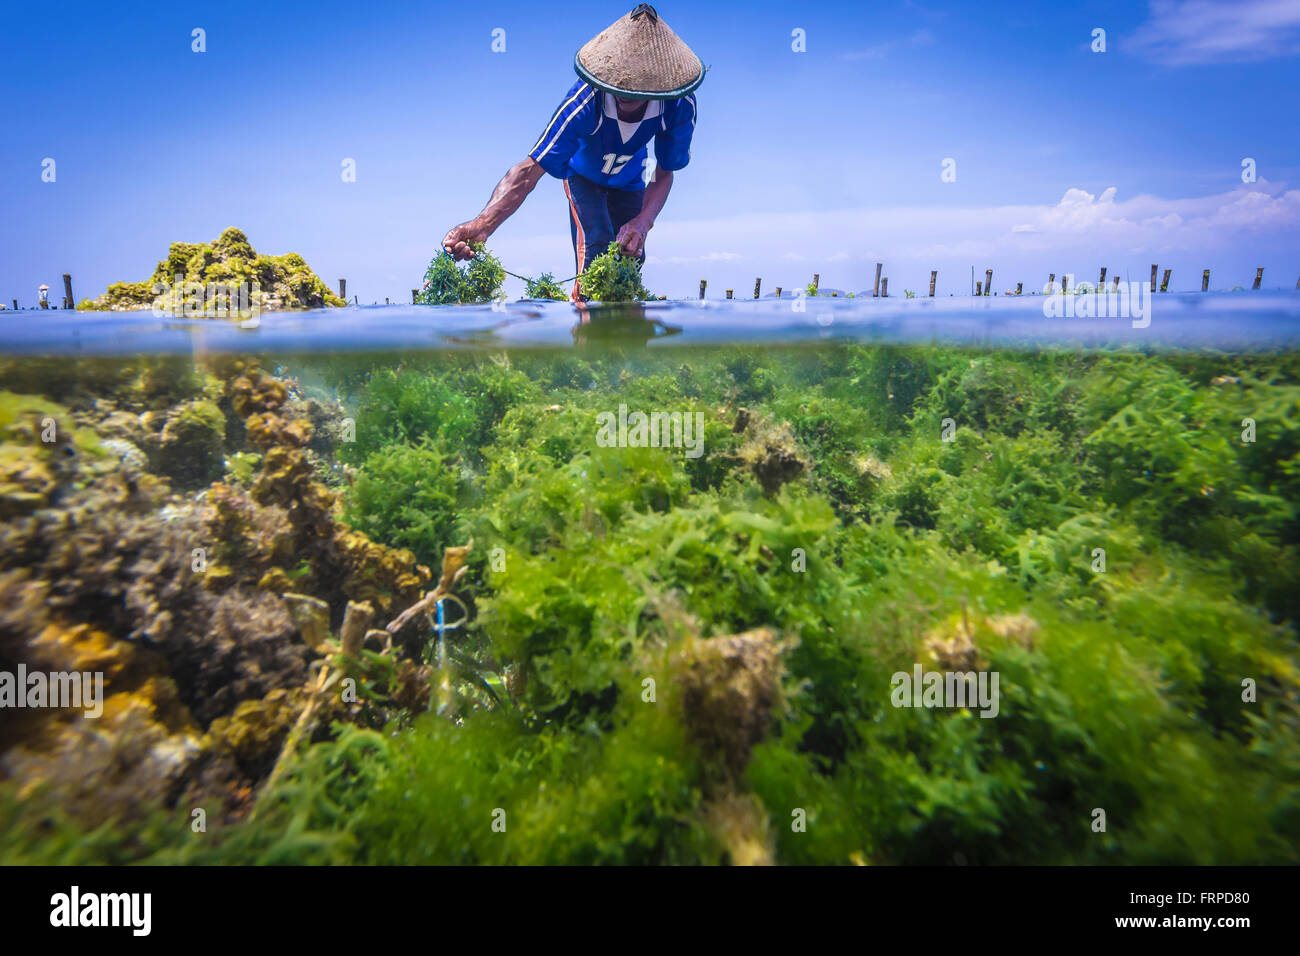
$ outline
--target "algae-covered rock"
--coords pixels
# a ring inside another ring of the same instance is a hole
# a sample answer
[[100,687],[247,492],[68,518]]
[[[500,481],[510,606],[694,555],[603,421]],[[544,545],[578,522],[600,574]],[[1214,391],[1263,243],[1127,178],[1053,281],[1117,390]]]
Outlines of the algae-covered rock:
[[21,781],[20,794],[37,794],[91,828],[111,818],[129,815],[140,802],[164,801],[182,784],[187,767],[199,751],[198,734],[171,678],[163,657],[88,623],[68,623],[49,582],[24,569],[0,570],[0,667],[10,671],[19,661],[31,671],[82,675],[92,683],[84,688],[80,708],[44,708],[16,711],[0,725],[0,777]]
[[766,419],[753,420],[746,414],[738,415],[736,429],[744,433],[745,441],[738,451],[739,458],[752,472],[766,494],[773,495],[785,484],[805,473],[810,468],[799,448],[788,423],[783,422],[774,424]]
[[143,807],[164,806],[185,783],[186,773],[200,753],[200,738],[193,732],[170,730],[154,718],[153,703],[130,694],[117,694],[108,698],[103,715],[97,719],[53,722],[41,741],[11,747],[0,756],[0,776],[22,781],[18,795],[41,799],[42,803],[76,819],[79,825],[90,830],[111,820],[127,818]]
[[305,683],[307,675],[307,650],[283,602],[270,594],[240,587],[227,592],[210,604],[206,634],[199,635],[187,630],[174,636],[166,650],[173,676],[196,718],[205,726],[217,717],[234,712],[242,701],[261,698],[274,689],[296,689]]
[[710,830],[726,851],[730,864],[737,866],[773,866],[775,854],[772,835],[767,813],[761,802],[752,794],[740,794],[727,792],[712,799],[703,808],[703,813]]
[[288,400],[288,390],[285,383],[255,365],[236,360],[213,370],[224,379],[224,392],[234,411],[241,416],[248,416],[254,413],[276,411]]
[[74,427],[74,416],[66,407],[43,398],[0,391],[0,517],[8,518],[28,514],[49,504],[60,488],[69,484],[82,472],[94,469],[100,458],[106,458],[99,442],[92,432]]
[[317,598],[294,592],[286,592],[281,595],[288,608],[291,617],[307,645],[314,650],[319,649],[330,636],[330,621],[329,604]]
[[[341,609],[350,595],[374,595],[389,616],[417,600],[430,572],[416,567],[410,552],[395,552],[347,530],[334,519],[334,494],[313,478],[310,422],[280,414],[292,409],[329,423],[340,411],[322,402],[299,402],[295,385],[266,374],[253,362],[219,359],[211,374],[90,376],[80,385],[51,379],[76,410],[45,397],[0,392],[0,649],[0,669],[23,665],[103,675],[103,717],[87,724],[55,709],[29,708],[0,727],[0,779],[20,780],[19,799],[36,800],[39,793],[86,825],[167,805],[181,793],[237,815],[248,809],[252,785],[270,767],[299,708],[309,659],[329,635],[331,602]],[[397,715],[370,699],[391,689],[414,701],[430,684],[409,668],[402,681],[380,674],[365,704],[326,708],[328,719],[385,721]],[[229,431],[236,442],[267,449],[240,459],[252,488],[214,484],[199,498],[176,496],[172,489],[197,489],[222,472]],[[316,609],[309,619],[293,619],[279,594],[288,592]]]
[[224,381],[224,391],[240,420],[248,442],[264,451],[258,472],[247,489],[222,483],[213,485],[208,494],[207,524],[216,541],[214,549],[221,590],[235,580],[251,585],[259,584],[278,593],[290,591],[329,596],[334,619],[340,620],[347,600],[367,601],[389,618],[421,599],[421,587],[429,578],[429,570],[417,564],[411,551],[390,549],[338,521],[336,494],[318,480],[310,449],[314,429],[308,419],[287,419],[281,412],[302,408],[291,396],[288,386],[250,361],[225,360],[214,363],[214,373]]
[[47,462],[27,447],[6,442],[0,445],[0,518],[8,518],[23,514],[27,514],[47,504],[51,493],[57,484]]
[[146,412],[141,419],[145,431],[144,448],[155,471],[169,478],[177,488],[195,488],[208,484],[224,472],[224,451],[226,435],[226,418],[218,406],[209,400],[194,400],[160,412]]
[[300,689],[279,688],[271,691],[264,698],[243,700],[231,715],[214,720],[208,730],[209,744],[216,748],[230,752],[251,777],[255,779],[270,769],[286,736],[296,720],[304,702],[304,695]]
[[690,639],[676,655],[684,721],[690,732],[706,753],[719,759],[726,773],[733,779],[739,777],[748,761],[751,750],[767,734],[780,699],[783,668],[781,661],[782,646],[770,629],[760,628],[744,633],[708,639]]
[[[195,317],[224,317],[239,305],[238,298],[230,296],[222,289],[241,286],[246,289],[250,306],[265,311],[345,305],[296,253],[274,256],[257,254],[242,231],[230,227],[212,244],[176,242],[171,245],[166,259],[160,261],[149,279],[142,282],[123,282],[111,284],[106,292],[93,300],[82,300],[77,309],[124,311],[159,307],[169,311],[174,308],[173,288],[179,290],[194,282],[201,285],[201,308]],[[189,306],[183,306],[186,316],[191,314]],[[192,288],[183,295],[194,295]]]

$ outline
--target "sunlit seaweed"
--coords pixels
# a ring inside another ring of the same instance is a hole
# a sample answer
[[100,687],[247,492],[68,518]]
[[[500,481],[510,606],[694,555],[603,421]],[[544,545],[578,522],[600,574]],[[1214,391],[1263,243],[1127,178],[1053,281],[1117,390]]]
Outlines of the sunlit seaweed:
[[[214,683],[200,759],[115,829],[86,832],[57,800],[38,809],[33,768],[19,797],[8,789],[0,849],[7,861],[586,863],[1294,863],[1300,839],[1300,675],[1296,647],[1300,378],[1294,357],[970,352],[955,349],[847,347],[812,351],[706,350],[657,356],[619,351],[327,363],[356,424],[356,441],[325,448],[356,469],[339,502],[316,481],[292,388],[254,365],[214,368],[219,407],[229,410],[225,452],[264,455],[206,493],[209,521],[218,576],[203,587],[265,609],[245,626],[282,636],[281,653],[325,663],[312,679],[299,663],[271,686],[233,694]],[[918,666],[1000,674],[1000,712],[893,707],[890,677]],[[43,619],[46,588],[68,588],[29,533],[5,550],[10,598],[0,628],[7,662]],[[704,452],[597,445],[596,416],[620,405],[702,415]],[[435,605],[418,570],[472,538],[475,545],[451,571],[458,602],[438,660]],[[221,759],[232,811],[200,839],[178,819]],[[63,472],[22,484],[41,458],[18,440],[10,483],[37,510],[61,499]],[[290,747],[282,746],[315,685],[335,673],[359,680],[355,704],[333,697]],[[342,653],[349,602],[371,601],[377,624],[358,653]],[[316,627],[290,617],[296,593],[322,600],[330,620]],[[104,585],[68,590],[68,613]],[[194,647],[195,663],[211,669],[216,648]],[[51,764],[39,772],[55,793],[62,777]],[[140,581],[181,573],[163,561]],[[1088,826],[1100,806],[1110,821],[1104,834]],[[115,641],[134,633],[124,616],[114,620]],[[138,506],[142,530],[161,503]]]

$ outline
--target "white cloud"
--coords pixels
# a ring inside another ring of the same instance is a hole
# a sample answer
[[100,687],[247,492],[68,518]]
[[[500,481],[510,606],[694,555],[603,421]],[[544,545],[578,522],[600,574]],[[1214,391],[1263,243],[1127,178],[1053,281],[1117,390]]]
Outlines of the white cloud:
[[1152,0],[1149,17],[1132,36],[1121,43],[1123,47],[1164,65],[1175,66],[1229,62],[1252,62],[1300,54],[1300,4],[1293,0]]
[[1195,199],[1167,200],[1142,195],[1124,202],[1115,202],[1116,188],[1110,187],[1097,197],[1081,189],[1070,188],[1056,206],[1039,208],[1028,222],[1011,227],[1014,234],[1034,233],[1043,237],[1048,243],[1079,234],[1155,247],[1172,242],[1214,245],[1226,230],[1246,233],[1300,228],[1300,191],[1294,190],[1271,195],[1265,182],[1250,188],[1243,187],[1228,193]]

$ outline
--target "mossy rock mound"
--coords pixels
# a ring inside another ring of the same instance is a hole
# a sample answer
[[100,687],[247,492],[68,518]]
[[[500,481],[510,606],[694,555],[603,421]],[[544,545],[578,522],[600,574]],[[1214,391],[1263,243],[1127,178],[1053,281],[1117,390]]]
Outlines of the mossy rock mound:
[[[214,287],[246,285],[250,290],[249,305],[261,311],[315,308],[346,305],[310,268],[302,257],[296,253],[274,256],[257,253],[242,230],[228,227],[214,243],[172,243],[166,258],[158,263],[151,277],[144,282],[122,282],[111,284],[106,292],[93,300],[82,300],[78,309],[122,311],[153,308],[156,299],[167,311],[172,308],[171,288],[197,282],[204,287],[206,297],[200,317],[221,316],[221,310],[211,308]],[[238,302],[231,303],[223,301],[227,309],[238,307]]]

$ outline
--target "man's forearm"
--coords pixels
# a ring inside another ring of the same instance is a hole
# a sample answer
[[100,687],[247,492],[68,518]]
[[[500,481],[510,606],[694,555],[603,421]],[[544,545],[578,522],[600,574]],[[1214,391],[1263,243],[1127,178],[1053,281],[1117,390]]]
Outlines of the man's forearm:
[[645,188],[642,209],[639,215],[647,229],[653,226],[658,215],[665,204],[673,183],[673,172],[669,170],[657,170],[652,180]]
[[510,169],[496,186],[488,203],[476,219],[477,223],[489,234],[493,232],[520,207],[525,199],[545,173],[541,166],[529,156]]

